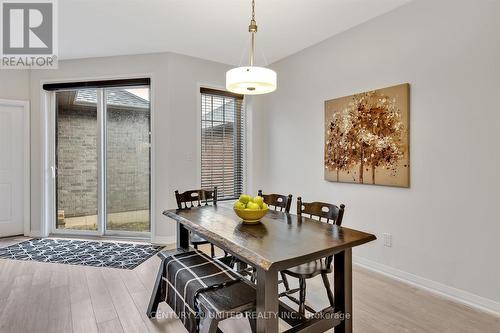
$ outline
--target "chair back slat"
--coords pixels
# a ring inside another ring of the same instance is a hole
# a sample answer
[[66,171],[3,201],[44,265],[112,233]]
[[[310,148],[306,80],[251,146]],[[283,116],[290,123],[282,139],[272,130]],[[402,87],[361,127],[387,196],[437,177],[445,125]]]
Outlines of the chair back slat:
[[311,203],[302,202],[302,198],[298,196],[297,201],[297,215],[307,214],[311,218],[315,218],[319,220],[317,221],[323,222],[322,219],[326,219],[326,223],[330,223],[335,224],[339,226],[341,225],[344,213],[345,206],[343,203],[339,206],[332,204],[321,202],[309,202]]
[[[340,226],[342,222],[344,213],[345,205],[340,203],[340,206],[335,206],[337,205],[321,202],[314,202],[308,203],[302,202],[302,198],[298,196],[297,201],[297,215],[300,216],[308,214],[310,218],[314,219],[317,218],[319,222],[323,222],[322,218],[326,219],[326,223],[330,223]],[[333,255],[331,255],[321,259],[325,264],[325,266],[329,269],[332,263],[333,259]]]
[[215,188],[212,190],[203,189],[189,190],[181,193],[176,189],[175,194],[178,209],[188,209],[196,206],[197,207],[204,205],[206,206],[210,204],[215,205],[217,204],[217,187],[213,187]]
[[290,211],[291,204],[292,200],[292,195],[290,194],[287,196],[279,194],[263,194],[262,190],[258,190],[258,195],[261,196],[266,204],[276,211],[280,211],[282,212],[289,213]]

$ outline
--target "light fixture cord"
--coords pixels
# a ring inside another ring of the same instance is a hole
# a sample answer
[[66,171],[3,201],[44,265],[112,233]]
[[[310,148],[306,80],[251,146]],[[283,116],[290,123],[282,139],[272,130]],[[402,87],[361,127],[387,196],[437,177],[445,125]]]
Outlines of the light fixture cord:
[[255,21],[255,0],[252,0],[252,21]]
[[257,31],[257,25],[255,19],[255,0],[252,0],[252,16],[251,21],[249,27],[249,31],[251,34],[251,43],[250,62],[250,66],[253,66],[254,64],[255,45],[256,41],[255,39],[255,35]]

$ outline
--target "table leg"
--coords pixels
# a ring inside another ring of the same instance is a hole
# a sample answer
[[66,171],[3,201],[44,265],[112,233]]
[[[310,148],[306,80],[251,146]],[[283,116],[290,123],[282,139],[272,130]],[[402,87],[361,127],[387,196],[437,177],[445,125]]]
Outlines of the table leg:
[[278,314],[279,310],[278,287],[278,271],[266,271],[257,267],[257,282],[256,286],[257,298],[256,300],[257,304],[257,333],[279,333],[279,323]]
[[334,255],[334,294],[335,312],[340,311],[345,317],[341,324],[335,328],[335,333],[352,333],[352,248],[347,249]]
[[177,249],[180,250],[188,250],[189,248],[189,230],[185,228],[183,224],[177,222]]

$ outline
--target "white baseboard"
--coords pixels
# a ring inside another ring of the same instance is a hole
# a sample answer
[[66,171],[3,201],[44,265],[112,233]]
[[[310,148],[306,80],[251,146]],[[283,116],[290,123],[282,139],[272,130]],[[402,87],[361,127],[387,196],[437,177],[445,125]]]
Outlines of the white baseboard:
[[428,279],[388,266],[363,258],[357,256],[353,256],[353,263],[367,269],[381,274],[393,279],[403,282],[449,299],[469,306],[479,310],[487,312],[500,318],[500,303],[471,293],[466,291],[451,287],[435,281]]
[[156,236],[152,238],[151,243],[157,245],[166,245],[175,244],[176,242],[176,236]]

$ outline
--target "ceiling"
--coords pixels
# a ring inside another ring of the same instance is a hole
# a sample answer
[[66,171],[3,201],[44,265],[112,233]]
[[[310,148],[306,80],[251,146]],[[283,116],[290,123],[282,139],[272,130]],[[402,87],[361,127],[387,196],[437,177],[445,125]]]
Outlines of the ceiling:
[[[250,0],[62,0],[58,2],[59,8],[59,54],[61,59],[82,58],[160,52],[168,51],[197,57],[234,65],[246,64],[250,38],[247,29],[250,17]],[[259,28],[257,36],[257,64],[265,65],[276,61],[368,20],[392,10],[411,0],[256,0],[256,17]]]

